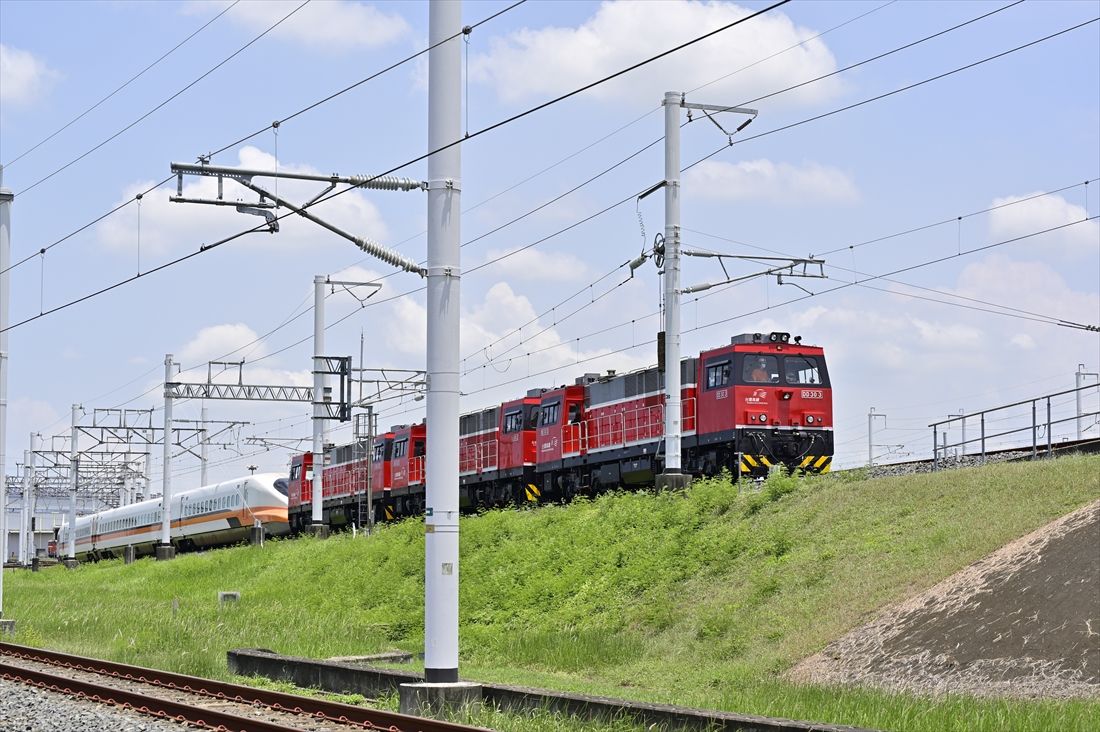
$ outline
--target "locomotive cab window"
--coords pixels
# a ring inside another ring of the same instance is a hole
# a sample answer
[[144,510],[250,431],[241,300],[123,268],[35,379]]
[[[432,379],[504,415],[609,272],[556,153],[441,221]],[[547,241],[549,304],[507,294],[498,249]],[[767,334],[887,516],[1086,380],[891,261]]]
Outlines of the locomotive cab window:
[[414,444],[414,450],[413,457],[423,457],[425,454],[425,442],[422,440],[417,440]]
[[301,476],[302,465],[300,463],[292,466],[290,474],[290,480],[299,480]]
[[728,385],[730,381],[731,366],[729,360],[708,365],[706,371],[706,389],[712,389],[722,387]]
[[504,433],[512,433],[522,431],[524,427],[524,417],[522,409],[506,413],[504,419]]
[[408,442],[407,438],[402,440],[396,441],[394,442],[393,457],[398,458],[406,456],[407,452]]
[[752,354],[744,356],[742,380],[747,383],[773,383],[779,381],[779,374],[778,359],[774,355],[756,354]]
[[785,361],[785,376],[787,384],[809,385],[807,384],[821,385],[822,381],[816,358],[803,356],[786,356]]
[[560,412],[561,402],[555,402],[550,404],[546,404],[541,407],[541,411],[539,419],[539,426],[547,426],[557,424],[560,416]]

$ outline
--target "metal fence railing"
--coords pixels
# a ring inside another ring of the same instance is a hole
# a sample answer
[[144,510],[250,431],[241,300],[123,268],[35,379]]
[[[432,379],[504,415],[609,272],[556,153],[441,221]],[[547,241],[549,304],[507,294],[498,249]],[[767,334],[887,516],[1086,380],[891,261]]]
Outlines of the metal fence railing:
[[[967,414],[954,415],[928,425],[932,429],[933,445],[933,469],[938,470],[942,462],[953,456],[958,457],[972,455],[985,462],[990,449],[1002,450],[1007,449],[1030,450],[1032,457],[1038,457],[1041,453],[1051,457],[1057,444],[1075,438],[1079,440],[1089,437],[1100,439],[1100,409],[1089,406],[1090,411],[1084,411],[1082,398],[1100,389],[1095,383]],[[956,442],[948,442],[947,437],[950,430],[957,430],[962,438]],[[968,425],[973,428],[976,422],[978,437],[967,437]],[[1074,424],[1076,434],[1068,428]],[[1068,414],[1070,405],[1075,408]]]

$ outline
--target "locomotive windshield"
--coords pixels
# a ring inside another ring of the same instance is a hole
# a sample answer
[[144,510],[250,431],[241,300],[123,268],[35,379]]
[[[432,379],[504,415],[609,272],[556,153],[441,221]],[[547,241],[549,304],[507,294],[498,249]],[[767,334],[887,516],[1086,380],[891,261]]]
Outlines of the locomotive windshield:
[[778,382],[779,376],[778,360],[776,356],[760,354],[745,356],[743,364],[743,380],[748,383],[765,383]]
[[288,496],[288,480],[284,478],[279,478],[274,481],[274,488],[280,493],[285,496]]
[[786,356],[785,361],[785,373],[786,383],[799,385],[816,384],[822,383],[816,358],[801,356]]

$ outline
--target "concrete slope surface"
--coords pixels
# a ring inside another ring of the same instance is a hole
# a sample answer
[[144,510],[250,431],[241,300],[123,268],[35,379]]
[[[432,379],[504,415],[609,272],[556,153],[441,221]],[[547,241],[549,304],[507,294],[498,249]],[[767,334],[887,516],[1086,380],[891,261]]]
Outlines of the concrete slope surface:
[[844,636],[787,672],[790,679],[809,683],[863,685],[934,695],[950,693],[1031,698],[1100,698],[1100,504],[1098,500],[1006,546],[911,599],[890,608],[868,624]]

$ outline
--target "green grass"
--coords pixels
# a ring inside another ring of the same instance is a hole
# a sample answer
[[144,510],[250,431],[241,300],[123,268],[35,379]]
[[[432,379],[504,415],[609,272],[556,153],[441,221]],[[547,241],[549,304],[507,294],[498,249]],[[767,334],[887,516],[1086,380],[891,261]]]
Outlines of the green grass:
[[[953,697],[936,700],[861,690],[795,686],[780,679],[782,671],[873,616],[881,606],[919,592],[1004,544],[1100,496],[1100,457],[1072,457],[1059,460],[875,480],[844,474],[803,480],[773,476],[759,491],[741,492],[724,480],[701,481],[684,492],[612,494],[562,507],[490,513],[462,521],[461,664],[466,678],[895,730],[984,730],[1097,729],[1100,702],[1014,702]],[[323,542],[305,539],[182,556],[172,562],[111,563],[7,575],[5,608],[18,621],[20,642],[212,677],[226,677],[225,650],[255,646],[312,658],[396,650],[422,649],[423,525],[418,520],[385,527],[372,538],[339,536]],[[494,717],[477,722],[505,729],[553,729],[555,724]],[[241,590],[241,605],[218,609],[217,590]]]

